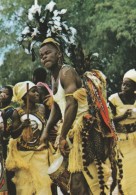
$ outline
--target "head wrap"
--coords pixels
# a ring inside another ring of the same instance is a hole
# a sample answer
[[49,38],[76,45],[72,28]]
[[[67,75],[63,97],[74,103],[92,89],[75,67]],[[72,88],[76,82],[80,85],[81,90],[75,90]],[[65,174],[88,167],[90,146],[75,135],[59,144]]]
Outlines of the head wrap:
[[53,92],[52,91],[47,84],[42,82],[39,82],[38,81],[37,86],[41,86],[46,88],[48,90],[49,94],[49,97],[48,95],[46,96],[44,101],[42,102],[47,106],[48,106],[49,109],[51,109],[53,102],[53,97],[52,99]]
[[41,47],[43,44],[50,43],[54,43],[56,45],[60,46],[60,44],[56,41],[54,40],[56,39],[51,38],[47,38],[42,42]]
[[47,84],[42,82],[39,82],[35,85],[40,86],[41,86],[45,87],[48,91],[50,95],[53,95],[53,92],[52,91]]
[[123,80],[125,78],[127,78],[135,82],[136,82],[136,70],[134,69],[132,69],[128,71],[124,74]]
[[21,101],[23,96],[27,93],[27,82],[29,85],[29,91],[32,87],[37,86],[35,84],[30,81],[23,81],[25,82],[20,82],[16,84],[13,88],[13,101],[18,102],[20,102]]
[[59,51],[60,49],[60,45],[55,39],[51,38],[47,38],[42,42],[41,47],[46,44],[48,43],[52,43],[56,46]]

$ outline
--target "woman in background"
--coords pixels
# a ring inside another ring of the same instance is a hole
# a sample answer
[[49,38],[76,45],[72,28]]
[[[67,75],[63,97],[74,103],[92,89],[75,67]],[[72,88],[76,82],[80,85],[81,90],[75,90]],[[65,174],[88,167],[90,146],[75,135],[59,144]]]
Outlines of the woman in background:
[[136,93],[135,95],[136,87],[136,69],[132,69],[127,72],[124,74],[121,90],[121,92],[113,94],[109,97],[109,102],[112,112],[114,121],[118,135],[118,144],[124,157],[123,160],[123,178],[122,182],[124,193],[126,195],[134,195],[136,191],[136,176],[135,172],[136,168],[136,120]]
[[[7,146],[9,142],[9,140],[12,135],[12,117],[14,109],[11,101],[12,99],[13,93],[12,86],[6,85],[8,86],[3,86],[0,90],[0,109],[2,113],[4,128],[3,130],[1,140],[2,138],[2,144],[3,156],[5,162],[7,155]],[[15,185],[14,184],[11,179],[13,178],[14,174],[14,172],[6,170],[7,185],[8,189],[8,194],[11,195],[16,195]]]

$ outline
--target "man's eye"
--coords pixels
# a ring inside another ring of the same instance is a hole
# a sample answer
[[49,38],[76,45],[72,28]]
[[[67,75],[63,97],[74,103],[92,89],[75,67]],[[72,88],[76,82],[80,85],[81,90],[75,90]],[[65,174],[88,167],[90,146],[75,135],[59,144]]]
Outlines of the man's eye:
[[51,51],[47,51],[46,54],[52,53],[51,52]]

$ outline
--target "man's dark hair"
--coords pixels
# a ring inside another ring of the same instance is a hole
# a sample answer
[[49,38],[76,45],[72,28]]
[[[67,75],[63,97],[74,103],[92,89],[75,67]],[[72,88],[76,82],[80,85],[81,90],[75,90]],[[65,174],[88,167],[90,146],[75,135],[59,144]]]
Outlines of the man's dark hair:
[[46,70],[42,67],[39,67],[35,69],[33,73],[33,81],[36,85],[38,82],[45,82],[47,75],[47,74]]

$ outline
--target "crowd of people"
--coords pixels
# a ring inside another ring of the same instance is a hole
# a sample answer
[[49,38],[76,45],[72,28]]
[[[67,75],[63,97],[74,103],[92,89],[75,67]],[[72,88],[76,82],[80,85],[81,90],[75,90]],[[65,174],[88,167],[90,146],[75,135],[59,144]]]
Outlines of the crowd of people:
[[[59,195],[58,186],[64,195],[118,195],[134,195],[136,190],[135,164],[136,156],[135,148],[136,130],[136,69],[131,69],[124,74],[121,91],[106,98],[106,78],[101,71],[95,70],[91,70],[85,73],[82,79],[73,67],[64,63],[63,56],[60,45],[54,38],[47,38],[42,43],[40,49],[40,54],[41,62],[44,67],[37,68],[33,73],[32,81],[17,82],[14,86],[3,86],[0,90],[0,101],[1,119],[0,128],[0,158],[1,173],[0,182],[0,195]],[[46,69],[51,73],[51,87],[46,82],[47,74]]]

